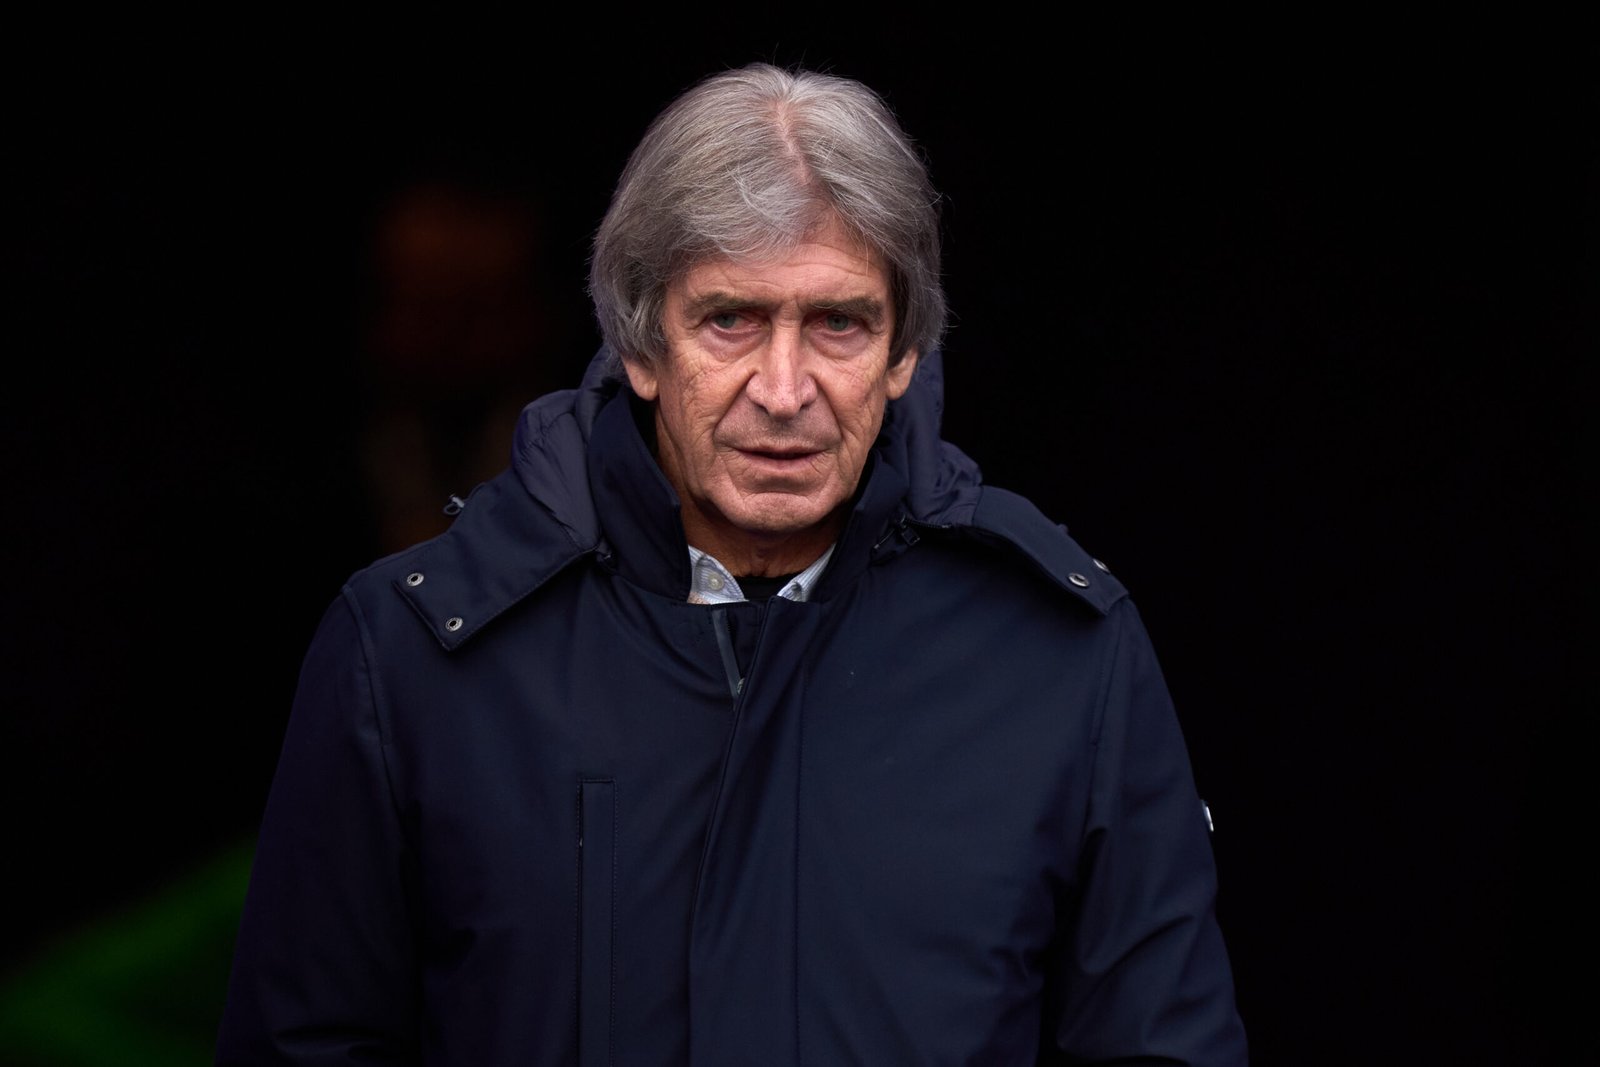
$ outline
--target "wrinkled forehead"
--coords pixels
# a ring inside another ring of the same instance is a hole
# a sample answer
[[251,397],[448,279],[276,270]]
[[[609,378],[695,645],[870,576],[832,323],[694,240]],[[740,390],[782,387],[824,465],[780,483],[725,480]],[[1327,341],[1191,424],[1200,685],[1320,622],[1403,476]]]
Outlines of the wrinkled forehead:
[[887,257],[831,207],[820,203],[803,224],[775,220],[753,211],[746,223],[723,235],[704,234],[701,241],[691,241],[671,270],[669,286],[706,263],[724,262],[752,268],[784,262],[799,247],[809,244],[823,243],[848,248],[861,257],[883,265]]
[[717,249],[684,262],[667,285],[669,294],[696,297],[713,290],[803,287],[821,297],[888,299],[891,285],[885,256],[836,219],[828,219],[796,236],[755,250],[729,254]]

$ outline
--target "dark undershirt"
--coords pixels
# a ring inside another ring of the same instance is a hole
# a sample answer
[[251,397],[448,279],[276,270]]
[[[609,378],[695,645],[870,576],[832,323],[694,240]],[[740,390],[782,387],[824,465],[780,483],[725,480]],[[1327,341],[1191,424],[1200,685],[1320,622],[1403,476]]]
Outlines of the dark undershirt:
[[778,594],[799,572],[789,574],[771,577],[764,577],[739,575],[735,576],[738,585],[748,601],[766,600]]

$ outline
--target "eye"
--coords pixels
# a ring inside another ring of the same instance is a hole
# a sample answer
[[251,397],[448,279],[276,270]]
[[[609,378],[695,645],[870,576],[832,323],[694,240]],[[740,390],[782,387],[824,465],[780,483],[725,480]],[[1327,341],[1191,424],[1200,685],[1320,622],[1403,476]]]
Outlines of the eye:
[[848,330],[854,325],[854,321],[850,315],[842,312],[829,312],[823,319],[825,327],[832,332],[844,332]]
[[712,314],[709,318],[710,323],[720,329],[732,329],[738,326],[741,320],[741,315],[735,311],[721,311]]

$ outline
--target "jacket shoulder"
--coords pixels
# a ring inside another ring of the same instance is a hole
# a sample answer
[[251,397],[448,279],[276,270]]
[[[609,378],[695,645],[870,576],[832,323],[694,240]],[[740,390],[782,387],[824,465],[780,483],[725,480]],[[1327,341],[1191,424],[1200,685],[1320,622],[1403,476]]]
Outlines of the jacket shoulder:
[[1066,527],[1049,519],[1028,499],[1014,492],[985,485],[970,518],[970,529],[983,540],[998,540],[1025,557],[1058,588],[1083,602],[1102,615],[1108,614],[1115,604],[1128,596],[1127,590],[1104,563],[1087,552],[1067,531]]
[[377,561],[352,576],[345,589],[368,607],[386,602],[405,602],[448,652],[455,649],[493,619],[543,585],[563,569],[593,549],[578,545],[556,519],[531,497],[514,471],[509,469],[475,488],[450,527],[440,535]]

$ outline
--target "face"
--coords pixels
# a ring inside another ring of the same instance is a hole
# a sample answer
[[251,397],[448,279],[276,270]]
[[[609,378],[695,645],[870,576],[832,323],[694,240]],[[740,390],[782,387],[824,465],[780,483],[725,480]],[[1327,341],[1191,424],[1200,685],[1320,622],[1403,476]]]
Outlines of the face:
[[749,263],[716,258],[694,267],[667,289],[662,316],[668,354],[650,367],[631,360],[625,365],[636,394],[655,403],[659,462],[679,496],[688,541],[746,573],[780,573],[809,564],[836,537],[881,423],[886,402],[902,395],[912,379],[916,352],[889,367],[893,308],[887,272],[881,262],[834,223],[775,261]]

